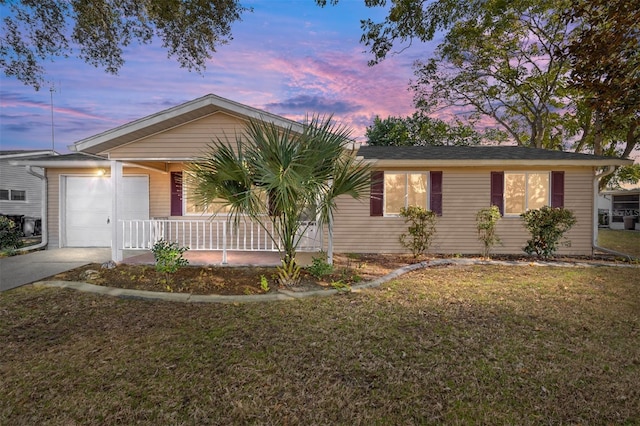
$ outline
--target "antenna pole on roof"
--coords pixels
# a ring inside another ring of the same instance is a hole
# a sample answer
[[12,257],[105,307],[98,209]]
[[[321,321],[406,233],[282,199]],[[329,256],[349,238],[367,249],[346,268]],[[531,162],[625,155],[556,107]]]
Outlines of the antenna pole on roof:
[[52,147],[52,151],[55,151],[55,147],[54,128],[54,118],[53,97],[53,93],[55,89],[54,85],[50,85],[50,95],[51,115],[51,135]]

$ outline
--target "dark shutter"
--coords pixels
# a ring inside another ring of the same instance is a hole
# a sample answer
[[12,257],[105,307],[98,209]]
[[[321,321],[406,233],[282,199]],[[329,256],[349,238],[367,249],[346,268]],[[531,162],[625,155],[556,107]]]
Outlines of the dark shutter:
[[491,172],[491,205],[495,205],[499,208],[501,215],[504,215],[503,195],[504,193],[504,172]]
[[551,174],[551,207],[564,207],[564,171],[552,171]]
[[370,216],[383,216],[383,201],[384,179],[384,171],[375,171],[371,173],[371,182],[370,205]]
[[183,216],[182,205],[182,197],[183,199],[182,190],[182,172],[170,172],[171,184],[171,216]]
[[442,171],[430,171],[430,210],[437,214],[437,216],[442,216]]

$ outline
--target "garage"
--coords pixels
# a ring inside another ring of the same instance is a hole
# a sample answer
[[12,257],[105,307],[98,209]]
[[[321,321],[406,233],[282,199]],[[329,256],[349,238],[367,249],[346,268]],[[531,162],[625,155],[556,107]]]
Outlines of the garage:
[[[107,177],[89,176],[65,176],[63,187],[63,206],[64,246],[69,247],[111,247],[112,219],[111,179]],[[126,219],[148,219],[148,176],[125,176],[123,190],[124,210]]]

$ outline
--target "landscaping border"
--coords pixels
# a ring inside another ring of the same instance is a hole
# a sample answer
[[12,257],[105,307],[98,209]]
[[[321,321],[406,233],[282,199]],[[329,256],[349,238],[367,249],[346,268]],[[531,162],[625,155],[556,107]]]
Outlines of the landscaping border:
[[157,292],[129,289],[123,289],[103,286],[80,282],[58,281],[40,281],[32,284],[38,287],[49,287],[66,288],[84,292],[105,295],[127,299],[134,299],[154,301],[164,301],[190,303],[249,303],[291,300],[312,297],[324,297],[344,293],[349,291],[354,292],[377,287],[402,275],[415,270],[441,266],[501,265],[506,266],[555,267],[573,267],[577,268],[600,267],[627,267],[640,269],[640,264],[629,264],[593,262],[519,261],[507,261],[472,259],[459,258],[461,259],[443,259],[429,260],[405,266],[374,280],[352,285],[350,290],[327,289],[323,290],[302,291],[298,292],[284,289],[271,293],[255,295],[197,295],[186,293]]

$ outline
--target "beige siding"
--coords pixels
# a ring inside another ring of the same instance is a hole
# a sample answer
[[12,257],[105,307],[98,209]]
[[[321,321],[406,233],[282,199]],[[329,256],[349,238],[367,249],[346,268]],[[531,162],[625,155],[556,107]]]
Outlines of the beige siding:
[[246,122],[236,117],[219,112],[155,135],[150,136],[115,149],[109,152],[110,159],[161,158],[191,158],[201,156],[212,142],[217,139],[235,141],[236,134],[241,135],[245,127]]
[[[475,215],[478,210],[489,205],[490,194],[490,172],[496,169],[482,168],[469,169],[461,168],[443,169],[443,216],[438,219],[437,234],[430,251],[434,253],[455,254],[475,254],[481,251],[481,243],[477,240]],[[362,252],[399,253],[407,251],[398,242],[399,235],[407,230],[404,221],[398,217],[369,217],[369,197],[359,200],[346,197],[339,200],[334,225],[334,252]],[[589,168],[573,168],[565,171],[565,206],[573,211],[578,221],[574,228],[566,236],[571,245],[560,249],[561,254],[591,255],[592,211],[592,182],[593,170]],[[49,247],[60,247],[60,175],[96,175],[96,169],[49,169],[47,173],[48,181],[48,219]],[[126,167],[123,174],[149,175],[150,217],[170,217],[170,174]],[[493,253],[521,253],[528,236],[520,217],[504,217],[499,221],[498,232],[503,244],[494,248]],[[169,166],[170,172],[184,169],[182,164],[174,163]],[[188,216],[191,221],[199,217]]]
[[[449,254],[476,254],[481,252],[481,244],[477,238],[475,215],[480,209],[488,206],[490,201],[490,172],[496,169],[482,168],[467,169],[459,168],[443,169],[443,215],[438,219],[437,230],[430,252]],[[362,252],[399,253],[407,251],[400,244],[398,240],[401,233],[406,232],[406,225],[401,217],[369,217],[369,198],[359,201],[347,197],[340,200],[334,223],[334,252]],[[587,255],[591,254],[592,212],[592,168],[574,168],[565,171],[565,206],[573,211],[577,219],[577,225],[566,235],[572,246],[560,248],[559,254]],[[502,244],[494,248],[493,253],[520,254],[529,236],[520,217],[503,217],[498,224],[498,233],[502,240]]]
[[159,173],[149,172],[149,218],[169,217],[171,209],[171,198],[170,177],[170,173]]

